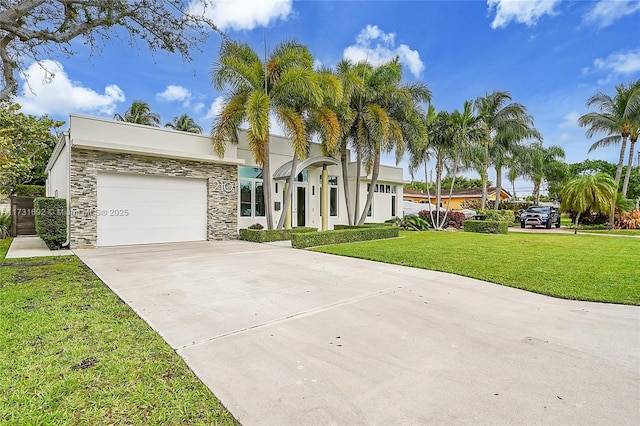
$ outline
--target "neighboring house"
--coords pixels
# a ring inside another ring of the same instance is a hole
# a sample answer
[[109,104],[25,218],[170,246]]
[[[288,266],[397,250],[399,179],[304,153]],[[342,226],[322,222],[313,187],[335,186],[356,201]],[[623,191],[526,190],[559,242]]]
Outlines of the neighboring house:
[[[460,210],[464,208],[461,204],[465,201],[474,200],[481,201],[482,197],[482,188],[476,188],[472,189],[454,189],[451,196],[450,210]],[[424,191],[408,189],[404,189],[403,196],[403,200],[419,203],[431,203],[435,204],[436,200],[435,193],[430,191],[429,195]],[[447,208],[449,201],[449,190],[443,190],[441,196],[441,207]],[[487,200],[493,202],[496,195],[496,187],[488,187],[488,196]],[[508,191],[502,188],[500,195],[500,201],[513,197]]]
[[[256,223],[266,225],[265,208],[271,208],[274,214],[274,226],[283,213],[284,185],[291,169],[292,151],[290,141],[283,137],[272,136],[270,141],[272,180],[272,206],[265,206],[262,191],[264,175],[251,156],[245,131],[239,131],[239,145],[228,144],[223,159],[215,154],[208,136],[99,118],[70,115],[70,129],[62,134],[47,165],[47,196],[66,198],[68,205],[69,244],[73,248],[170,242],[212,240],[237,238],[238,230]],[[348,223],[339,160],[322,155],[320,145],[313,143],[310,147],[309,157],[298,165],[291,212],[291,225],[321,228],[321,177],[323,168],[327,170],[328,230],[334,225]],[[379,180],[368,222],[381,222],[401,214],[403,190],[403,172],[401,168],[381,166]],[[370,177],[363,174],[359,190],[363,206]],[[349,163],[351,198],[355,197],[355,163]]]

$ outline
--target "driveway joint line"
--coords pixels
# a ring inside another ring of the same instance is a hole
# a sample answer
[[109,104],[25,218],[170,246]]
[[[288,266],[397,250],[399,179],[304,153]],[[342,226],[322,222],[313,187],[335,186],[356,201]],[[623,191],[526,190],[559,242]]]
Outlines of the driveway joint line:
[[180,346],[176,348],[177,350],[190,348],[194,347],[217,340],[236,335],[249,331],[298,318],[308,316],[316,313],[323,312],[329,309],[337,307],[351,304],[370,298],[382,295],[400,289],[407,287],[407,284],[396,286],[359,296],[354,297],[330,304],[304,311],[288,315],[284,317],[268,321],[239,329],[208,338],[196,341],[190,344]]

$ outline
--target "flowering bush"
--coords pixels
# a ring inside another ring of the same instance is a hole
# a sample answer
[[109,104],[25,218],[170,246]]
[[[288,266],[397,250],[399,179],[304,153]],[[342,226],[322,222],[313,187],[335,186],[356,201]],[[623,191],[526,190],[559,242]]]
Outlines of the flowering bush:
[[[441,227],[445,229],[450,227],[454,227],[458,229],[462,229],[465,218],[464,213],[460,212],[455,212],[450,210],[447,214],[446,222]],[[437,228],[434,224],[432,220],[432,214],[434,220],[437,220],[437,211],[430,212],[427,210],[421,210],[418,215],[427,222],[431,228]],[[440,218],[441,220],[446,212],[440,212]]]
[[615,227],[619,229],[640,229],[640,210],[634,210],[634,211],[620,215],[616,220]]

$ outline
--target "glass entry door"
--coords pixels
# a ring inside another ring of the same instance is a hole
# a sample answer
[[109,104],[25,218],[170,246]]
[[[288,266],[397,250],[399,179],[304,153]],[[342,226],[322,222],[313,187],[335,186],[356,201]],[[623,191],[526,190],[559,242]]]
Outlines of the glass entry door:
[[306,186],[296,186],[295,188],[294,195],[293,216],[295,219],[295,223],[292,225],[298,227],[302,226],[306,226]]

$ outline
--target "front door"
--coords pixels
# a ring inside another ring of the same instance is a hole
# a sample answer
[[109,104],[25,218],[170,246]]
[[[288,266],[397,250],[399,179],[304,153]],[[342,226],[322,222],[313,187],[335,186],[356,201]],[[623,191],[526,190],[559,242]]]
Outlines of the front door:
[[292,225],[298,227],[302,226],[306,226],[306,186],[296,186],[295,189],[294,210],[293,214],[294,222],[296,222]]

